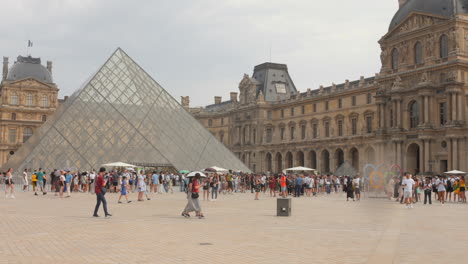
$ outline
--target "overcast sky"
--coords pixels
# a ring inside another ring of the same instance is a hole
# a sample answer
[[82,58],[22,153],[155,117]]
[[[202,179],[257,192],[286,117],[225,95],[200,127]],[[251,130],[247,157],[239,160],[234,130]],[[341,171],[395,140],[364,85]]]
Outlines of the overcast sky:
[[251,75],[255,65],[270,61],[270,47],[272,62],[287,64],[293,80],[300,91],[333,83],[342,83],[345,79],[356,80],[362,75],[367,77],[372,76],[380,70],[379,47],[377,41],[386,33],[391,19],[398,8],[398,0],[339,0],[335,1],[317,0],[125,0],[0,0],[0,31],[2,35],[0,46],[1,55],[10,57],[11,64],[19,54],[26,55],[28,39],[33,41],[32,56],[41,57],[44,65],[46,60],[53,60],[53,78],[61,90],[60,97],[71,94],[106,60],[117,47],[121,47],[179,101],[181,95],[190,95],[192,106],[211,104],[216,94],[228,100],[230,91],[238,91],[238,85],[244,73]]

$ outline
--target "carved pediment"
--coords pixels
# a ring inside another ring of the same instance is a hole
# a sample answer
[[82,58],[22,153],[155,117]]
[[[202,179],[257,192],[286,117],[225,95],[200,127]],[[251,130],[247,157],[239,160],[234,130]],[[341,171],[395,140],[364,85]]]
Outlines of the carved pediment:
[[435,24],[441,23],[442,21],[446,20],[446,18],[420,13],[413,12],[395,28],[387,34],[386,38],[392,35],[405,33],[417,30],[423,28],[431,26]]
[[55,88],[54,86],[41,82],[33,78],[26,78],[28,79],[17,80],[19,81],[14,81],[9,83],[8,86],[12,86],[25,88],[38,89],[46,89]]

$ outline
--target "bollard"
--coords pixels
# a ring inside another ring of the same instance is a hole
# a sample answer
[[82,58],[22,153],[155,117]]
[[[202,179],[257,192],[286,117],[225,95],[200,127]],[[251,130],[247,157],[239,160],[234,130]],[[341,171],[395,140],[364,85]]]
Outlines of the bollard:
[[277,216],[291,216],[291,206],[292,202],[291,198],[278,198],[277,201]]

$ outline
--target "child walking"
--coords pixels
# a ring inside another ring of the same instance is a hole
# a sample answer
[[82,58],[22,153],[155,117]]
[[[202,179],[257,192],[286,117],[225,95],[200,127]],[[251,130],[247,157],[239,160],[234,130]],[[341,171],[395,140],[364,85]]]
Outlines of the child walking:
[[121,187],[121,193],[119,198],[118,203],[123,203],[120,201],[123,196],[125,196],[125,198],[127,202],[128,203],[132,202],[128,200],[127,187],[129,186],[127,182],[127,178],[125,175],[122,180]]

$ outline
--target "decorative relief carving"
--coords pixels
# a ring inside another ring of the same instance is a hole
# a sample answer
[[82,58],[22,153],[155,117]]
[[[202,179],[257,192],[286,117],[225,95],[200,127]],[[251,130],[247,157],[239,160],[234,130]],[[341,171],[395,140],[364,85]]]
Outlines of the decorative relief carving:
[[402,41],[404,42],[400,43],[400,49],[399,47],[400,53],[400,61],[401,63],[405,63],[407,60],[409,50],[408,43],[407,45],[406,41]]
[[402,78],[401,80],[400,76],[397,76],[393,84],[391,89],[392,91],[396,91],[402,89]]
[[434,42],[434,38],[435,38],[433,33],[432,33],[428,35],[426,41],[426,56],[428,57],[432,57],[433,55],[435,43]]
[[409,32],[412,31],[433,25],[439,21],[440,20],[432,17],[419,15],[415,15],[411,17],[405,22],[405,23],[400,26],[399,31],[401,33]]

